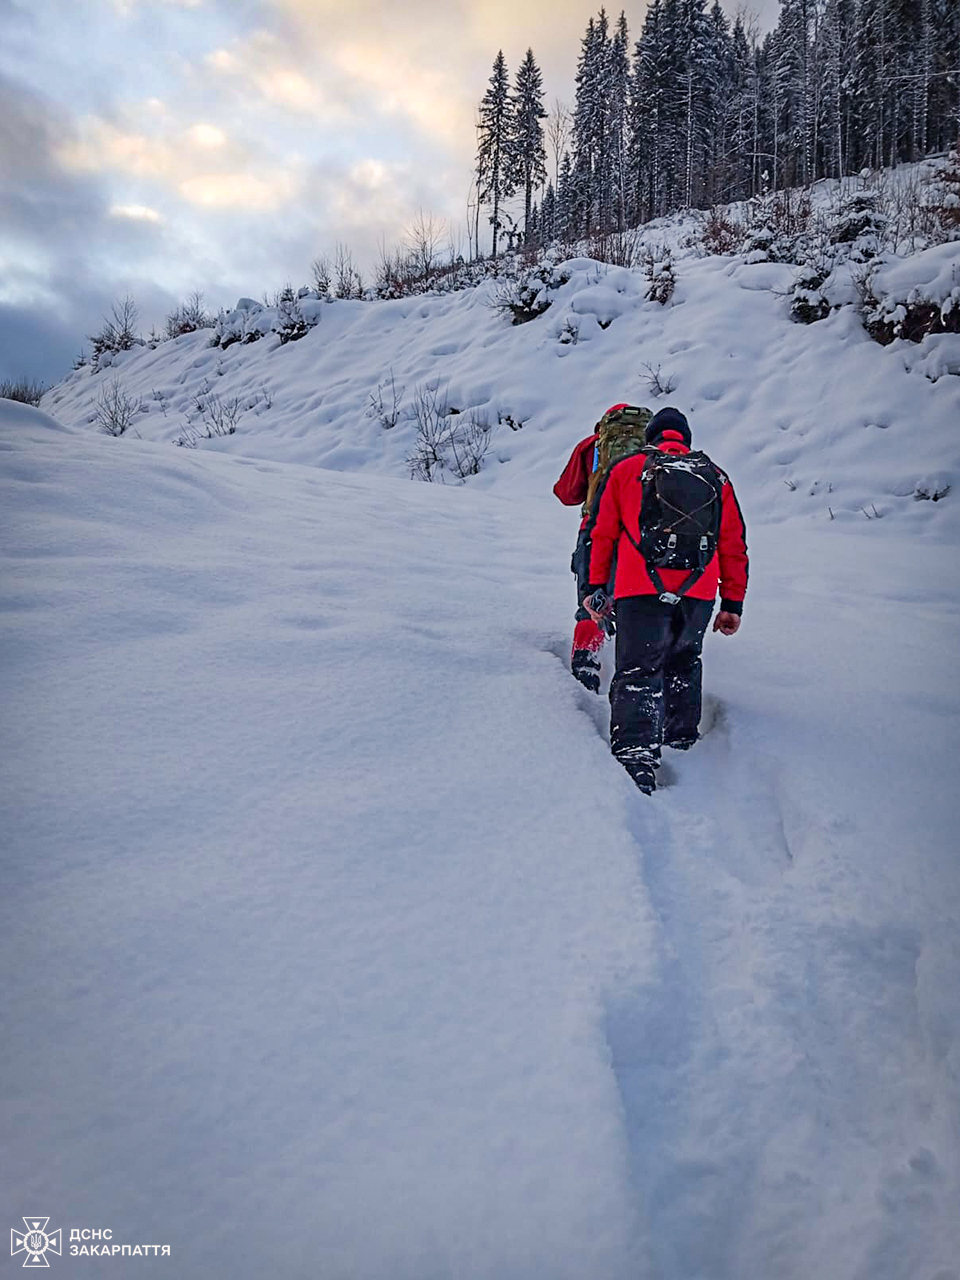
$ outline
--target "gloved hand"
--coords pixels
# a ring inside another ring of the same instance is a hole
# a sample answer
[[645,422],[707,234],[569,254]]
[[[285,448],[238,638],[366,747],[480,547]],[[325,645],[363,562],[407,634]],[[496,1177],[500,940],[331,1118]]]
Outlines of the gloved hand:
[[583,602],[584,607],[598,625],[602,625],[605,620],[614,612],[614,601],[608,597],[604,588],[600,587],[590,588]]

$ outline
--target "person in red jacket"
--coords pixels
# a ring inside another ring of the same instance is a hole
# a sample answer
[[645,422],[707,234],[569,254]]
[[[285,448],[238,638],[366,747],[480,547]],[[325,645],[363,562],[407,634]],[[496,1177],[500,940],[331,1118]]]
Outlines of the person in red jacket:
[[[571,569],[577,578],[578,608],[575,615],[575,624],[570,663],[572,674],[592,692],[599,693],[601,664],[598,656],[606,639],[609,621],[598,622],[583,605],[584,596],[588,594],[589,572],[589,538],[586,531],[589,515],[585,513],[581,522],[578,539],[571,563]],[[566,506],[582,505],[586,501],[590,477],[594,468],[598,433],[595,431],[576,445],[560,477],[553,488],[554,495]],[[608,414],[627,405],[619,403],[607,410]]]
[[[650,569],[639,549],[643,470],[657,454],[652,451],[626,457],[611,468],[590,535],[592,539],[588,592],[583,603],[598,626],[612,607],[609,594],[611,576],[616,618],[616,670],[611,686],[611,750],[643,792],[654,792],[662,745],[684,750],[697,742],[702,683],[701,648],[719,589],[720,608],[712,630],[732,636],[739,628],[748,579],[748,561],[744,521],[730,480],[716,467],[720,498],[720,523],[716,552],[692,583],[686,569]],[[672,407],[658,411],[646,429],[646,441],[657,451],[681,456],[691,451],[691,431],[684,415]]]

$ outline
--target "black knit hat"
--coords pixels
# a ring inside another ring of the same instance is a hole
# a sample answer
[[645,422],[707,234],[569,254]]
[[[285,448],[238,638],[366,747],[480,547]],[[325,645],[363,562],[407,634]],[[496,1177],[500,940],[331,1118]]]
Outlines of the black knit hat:
[[669,432],[676,435],[667,435],[666,438],[682,439],[683,443],[690,449],[692,442],[692,434],[686,417],[678,410],[672,407],[667,407],[657,412],[646,428],[645,437],[647,444],[654,445]]

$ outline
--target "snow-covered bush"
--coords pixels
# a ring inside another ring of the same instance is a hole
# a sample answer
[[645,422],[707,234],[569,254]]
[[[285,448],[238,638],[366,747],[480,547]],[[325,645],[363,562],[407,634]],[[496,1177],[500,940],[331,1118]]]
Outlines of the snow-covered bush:
[[277,311],[249,298],[240,298],[233,312],[221,312],[214,327],[211,345],[225,349],[236,342],[248,343],[258,340],[273,330],[277,315]]
[[578,345],[580,336],[580,318],[574,314],[570,314],[565,317],[557,335],[558,342],[563,345]]
[[552,304],[554,292],[569,281],[570,275],[545,261],[525,271],[515,278],[504,281],[495,294],[493,304],[496,310],[512,315],[512,324],[517,325],[530,321],[545,313]]
[[831,311],[829,299],[821,292],[829,273],[825,268],[808,263],[799,267],[794,275],[790,308],[791,317],[798,322],[808,324],[813,323],[826,317]]
[[302,311],[299,298],[294,292],[291,286],[287,285],[281,293],[277,307],[277,315],[274,331],[279,334],[281,345],[303,338],[310,327]]
[[931,185],[933,193],[933,205],[937,213],[940,225],[946,237],[951,240],[960,239],[960,141],[958,147],[950,152],[946,161],[935,173]]
[[828,233],[829,242],[834,245],[847,246],[846,255],[851,261],[867,262],[879,255],[883,247],[883,238],[888,222],[887,214],[882,210],[880,193],[873,189],[865,188],[848,193],[842,197],[830,221]]
[[749,264],[767,262],[801,264],[809,254],[812,229],[812,205],[809,191],[805,189],[788,189],[772,194],[766,191],[748,202],[751,212],[748,230],[738,250]]
[[666,246],[659,246],[645,250],[642,261],[644,274],[648,282],[646,296],[648,300],[664,305],[672,298],[676,283],[676,277],[671,250]]
[[918,343],[929,334],[960,333],[960,267],[953,244],[941,244],[905,258],[876,265],[869,273],[864,289],[864,324],[874,340],[886,345],[898,338]]

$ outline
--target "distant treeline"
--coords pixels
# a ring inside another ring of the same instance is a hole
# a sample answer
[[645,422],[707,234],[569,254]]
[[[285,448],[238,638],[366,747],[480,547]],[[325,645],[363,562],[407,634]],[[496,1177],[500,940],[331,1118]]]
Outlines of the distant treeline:
[[[493,223],[493,254],[499,241],[567,239],[626,228],[682,208],[703,208],[786,187],[914,160],[955,144],[960,128],[960,0],[782,0],[777,28],[761,39],[741,15],[732,24],[716,0],[651,0],[639,39],[631,45],[625,14],[612,26],[604,9],[589,22],[581,47],[573,107],[544,112],[541,73],[529,49],[512,87],[501,51],[479,110],[473,237],[479,245],[481,208]],[[523,215],[515,221],[504,212],[504,201],[523,196]],[[554,171],[548,182],[548,141]]]

